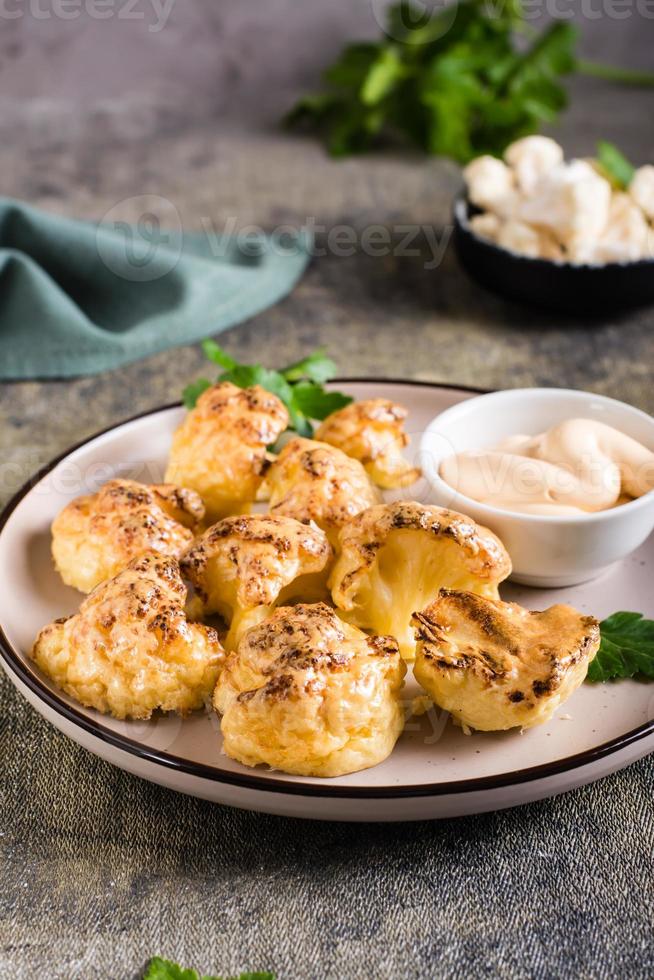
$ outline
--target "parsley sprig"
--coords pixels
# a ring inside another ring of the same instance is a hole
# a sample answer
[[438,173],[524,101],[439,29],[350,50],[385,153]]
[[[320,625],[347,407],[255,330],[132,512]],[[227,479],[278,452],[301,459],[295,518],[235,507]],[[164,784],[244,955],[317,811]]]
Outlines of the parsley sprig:
[[242,973],[236,977],[229,978],[212,975],[200,975],[193,969],[184,969],[174,962],[155,956],[149,963],[142,980],[275,980],[275,974],[268,972],[250,972]]
[[[340,392],[325,390],[324,383],[334,377],[337,371],[336,364],[322,348],[280,370],[269,369],[260,364],[240,364],[212,340],[205,340],[202,345],[205,356],[222,369],[216,381],[229,381],[242,388],[258,385],[278,396],[288,409],[290,420],[290,427],[302,436],[311,437],[313,433],[312,420],[321,420],[351,402],[352,398]],[[198,398],[213,383],[205,378],[200,378],[187,386],[182,394],[186,408],[193,408]]]
[[597,161],[608,180],[619,190],[626,190],[634,177],[635,168],[615,145],[606,141],[600,141],[597,145]]
[[588,671],[587,680],[594,682],[602,682],[619,678],[629,678],[638,675],[654,680],[654,621],[645,619],[641,613],[621,611],[615,613],[600,623],[601,641],[599,650]]
[[288,124],[305,124],[321,133],[331,154],[338,157],[368,149],[382,138],[395,137],[420,146],[427,152],[464,162],[481,153],[501,154],[508,143],[554,121],[568,103],[562,77],[574,71],[632,85],[653,85],[654,75],[581,61],[576,58],[577,29],[568,22],[555,21],[539,33],[526,22],[520,0],[459,0],[436,13],[405,0],[388,8],[386,34],[380,41],[350,44],[324,74],[325,90],[303,97],[287,117]]

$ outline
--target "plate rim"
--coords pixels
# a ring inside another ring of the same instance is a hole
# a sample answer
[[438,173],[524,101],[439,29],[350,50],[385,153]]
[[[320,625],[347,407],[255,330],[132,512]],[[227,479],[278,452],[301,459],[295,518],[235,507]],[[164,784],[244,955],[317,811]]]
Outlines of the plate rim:
[[[9,672],[17,677],[36,697],[67,722],[116,749],[124,751],[142,761],[190,776],[244,788],[297,796],[363,799],[424,798],[485,792],[528,783],[574,771],[618,753],[654,733],[654,719],[604,743],[555,761],[508,772],[447,782],[371,787],[348,787],[327,782],[321,783],[288,782],[271,775],[245,772],[240,773],[193,761],[151,747],[112,730],[66,702],[58,693],[51,691],[10,642],[0,622],[0,658]],[[0,535],[19,504],[43,478],[68,456],[101,436],[140,419],[184,406],[180,400],[143,411],[99,430],[63,451],[43,466],[23,484],[7,503],[0,514]],[[381,377],[337,377],[333,383],[350,384],[383,384],[452,390],[480,394],[489,393],[489,389],[451,383]]]

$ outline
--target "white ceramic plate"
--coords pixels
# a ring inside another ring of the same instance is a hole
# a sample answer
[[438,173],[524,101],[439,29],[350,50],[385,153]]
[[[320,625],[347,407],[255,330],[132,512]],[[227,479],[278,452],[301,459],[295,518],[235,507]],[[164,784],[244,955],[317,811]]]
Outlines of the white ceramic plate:
[[[172,433],[183,413],[179,407],[169,407],[135,418],[94,437],[50,465],[38,481],[31,481],[9,504],[0,521],[0,655],[10,679],[37,711],[79,744],[125,770],[168,787],[225,804],[284,815],[343,820],[408,820],[454,816],[507,807],[557,794],[603,777],[654,750],[654,686],[630,681],[598,686],[584,685],[548,725],[527,732],[465,735],[435,708],[419,718],[411,718],[390,759],[371,770],[329,780],[295,777],[259,768],[248,769],[222,755],[218,718],[207,712],[185,719],[160,716],[146,722],[121,722],[83,708],[55,689],[29,661],[28,651],[38,630],[52,619],[76,611],[80,596],[60,582],[49,555],[49,526],[56,513],[75,495],[95,489],[113,475],[131,476],[146,482],[161,479]],[[601,618],[618,609],[637,610],[654,617],[651,582],[654,565],[654,536],[639,551],[596,581],[565,590],[539,590],[506,585],[502,595],[536,609],[564,600]],[[471,395],[465,390],[425,384],[360,381],[339,384],[356,398],[385,396],[407,405],[413,448],[433,415]],[[429,490],[423,481],[401,495],[429,502]],[[406,699],[418,693],[410,681]]]

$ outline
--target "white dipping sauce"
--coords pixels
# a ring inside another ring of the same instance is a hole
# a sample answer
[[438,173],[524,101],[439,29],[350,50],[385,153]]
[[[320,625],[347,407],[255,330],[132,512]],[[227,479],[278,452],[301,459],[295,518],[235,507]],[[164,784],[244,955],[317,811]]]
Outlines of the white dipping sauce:
[[610,426],[594,420],[575,418],[559,424],[537,436],[514,435],[489,450],[469,451],[452,456],[441,462],[440,473],[442,479],[460,493],[480,502],[504,509],[528,513],[563,516],[603,511],[654,490],[654,454],[640,443]]

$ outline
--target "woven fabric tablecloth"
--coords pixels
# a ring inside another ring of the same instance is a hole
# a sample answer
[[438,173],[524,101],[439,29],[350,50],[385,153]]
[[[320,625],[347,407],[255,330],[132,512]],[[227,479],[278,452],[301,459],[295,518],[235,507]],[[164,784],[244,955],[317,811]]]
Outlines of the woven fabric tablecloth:
[[283,978],[343,978],[518,977],[651,978],[654,973],[652,910],[654,906],[653,808],[654,756],[594,785],[551,800],[503,812],[443,822],[389,825],[311,823],[243,812],[182,796],[129,776],[85,752],[44,722],[3,678],[0,690],[0,752],[3,764],[0,975],[15,980],[137,980],[148,957],[157,953],[213,972],[270,968]]

